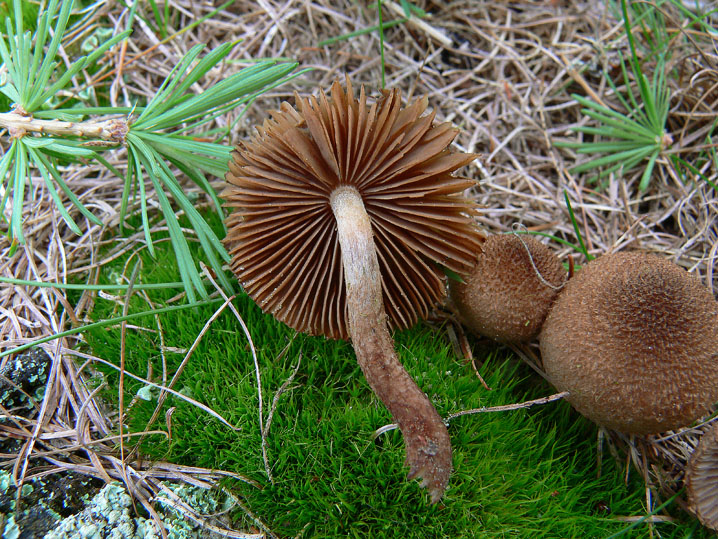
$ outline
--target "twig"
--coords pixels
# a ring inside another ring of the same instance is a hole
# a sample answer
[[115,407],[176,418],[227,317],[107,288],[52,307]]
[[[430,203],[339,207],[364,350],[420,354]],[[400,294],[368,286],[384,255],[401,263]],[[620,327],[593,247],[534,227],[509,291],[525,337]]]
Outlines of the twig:
[[[444,423],[448,424],[451,420],[461,416],[482,413],[512,411],[531,407],[535,405],[540,405],[562,399],[569,395],[569,392],[562,392],[548,396],[519,403],[489,407],[484,407],[473,409],[460,411],[449,415],[444,418]],[[382,426],[373,433],[372,440],[384,433],[398,428],[397,424],[393,423]]]
[[480,413],[509,411],[527,408],[531,407],[535,405],[540,405],[562,399],[568,396],[569,392],[564,391],[553,395],[519,403],[489,407],[484,407],[462,411],[451,414],[444,419],[447,423],[453,419],[461,416]]
[[96,138],[117,143],[122,143],[128,131],[127,119],[121,118],[116,118],[105,120],[89,120],[81,122],[70,122],[58,120],[44,120],[14,112],[0,113],[0,129],[7,129],[11,137],[18,138],[28,132],[48,134],[58,136],[75,136],[89,138]]

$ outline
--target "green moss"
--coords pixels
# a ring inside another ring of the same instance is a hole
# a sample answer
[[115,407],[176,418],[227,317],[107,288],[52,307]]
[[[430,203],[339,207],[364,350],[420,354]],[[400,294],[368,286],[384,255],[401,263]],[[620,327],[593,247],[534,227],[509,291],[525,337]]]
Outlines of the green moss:
[[[280,399],[267,440],[267,454],[274,482],[268,480],[262,457],[255,372],[250,347],[238,323],[228,310],[218,317],[196,347],[176,386],[217,412],[241,430],[234,431],[195,406],[173,396],[167,400],[165,410],[173,406],[171,439],[148,437],[141,448],[146,457],[235,472],[260,483],[261,488],[228,479],[225,486],[244,499],[249,508],[281,536],[328,537],[604,537],[625,529],[628,525],[615,517],[645,514],[642,482],[635,478],[625,485],[623,469],[606,453],[601,478],[596,477],[596,428],[562,402],[524,410],[459,417],[450,424],[454,469],[449,489],[440,503],[432,506],[416,482],[407,481],[402,439],[398,431],[388,432],[372,442],[372,433],[392,419],[369,388],[356,363],[351,344],[301,335],[262,313],[250,298],[240,294],[234,303],[251,333],[261,372],[265,421],[275,394],[302,358],[296,378]],[[550,394],[553,390],[520,362],[500,349],[491,349],[482,358],[481,373],[493,390],[485,391],[470,367],[454,356],[444,333],[421,325],[395,335],[398,354],[409,372],[430,397],[442,416],[464,409],[507,404]],[[127,370],[143,377],[151,364],[154,381],[160,381],[162,365],[157,321],[149,315],[136,323],[152,331],[126,331]],[[188,351],[217,306],[209,306],[160,315],[165,346]],[[86,337],[95,354],[119,365],[120,331],[114,328],[86,332]],[[169,282],[177,279],[175,267],[143,258],[142,282]],[[673,507],[677,522],[655,524],[662,537],[682,537],[696,525]],[[131,430],[144,430],[157,402],[154,394],[151,401],[137,401],[129,418]],[[93,316],[99,320],[118,314],[117,303],[98,298]],[[182,354],[165,349],[164,358],[170,378],[183,359]],[[116,399],[117,371],[102,369],[110,385],[108,398]],[[146,385],[126,378],[126,403]],[[255,524],[240,511],[235,511],[236,527],[246,530]],[[131,311],[147,310],[147,303],[137,295],[131,302]],[[645,524],[628,532],[624,537],[642,537],[649,533]],[[161,305],[175,291],[161,291],[151,297]],[[158,260],[171,260],[170,252],[159,252]],[[106,272],[125,263],[119,258]],[[166,429],[163,412],[158,426]]]

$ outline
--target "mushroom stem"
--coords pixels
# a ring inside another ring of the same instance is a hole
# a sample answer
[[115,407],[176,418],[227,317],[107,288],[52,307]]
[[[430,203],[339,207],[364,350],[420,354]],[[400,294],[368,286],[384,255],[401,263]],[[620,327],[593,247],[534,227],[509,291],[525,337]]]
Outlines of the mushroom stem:
[[451,447],[447,429],[431,402],[405,370],[396,355],[393,342],[388,330],[387,317],[383,304],[382,283],[370,219],[359,193],[354,187],[344,185],[338,188],[331,194],[330,202],[336,220],[342,259],[347,298],[348,329],[358,362],[370,386],[392,414],[404,436],[410,478],[422,477],[422,486],[428,486],[433,504],[440,499],[446,487],[451,471]]

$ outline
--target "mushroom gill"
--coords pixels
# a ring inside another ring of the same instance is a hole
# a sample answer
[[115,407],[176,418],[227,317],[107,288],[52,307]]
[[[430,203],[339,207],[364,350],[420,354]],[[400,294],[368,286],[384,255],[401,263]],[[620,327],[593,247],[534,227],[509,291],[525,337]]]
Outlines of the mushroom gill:
[[400,90],[384,91],[381,97],[369,105],[363,86],[357,100],[348,79],[346,92],[335,80],[328,98],[322,91],[318,98],[294,96],[299,110],[284,102],[257,130],[257,134],[234,151],[223,196],[229,211],[226,243],[232,259],[231,267],[245,290],[262,309],[297,330],[311,334],[352,340],[358,361],[372,389],[387,406],[404,434],[410,476],[421,476],[436,502],[446,487],[451,468],[450,445],[446,428],[429,400],[406,373],[396,355],[387,327],[407,328],[425,316],[445,295],[444,267],[463,275],[471,269],[483,240],[472,218],[476,207],[461,194],[475,182],[451,174],[476,156],[448,149],[458,131],[447,123],[434,124],[434,114],[423,115],[429,102],[425,97],[402,109]]

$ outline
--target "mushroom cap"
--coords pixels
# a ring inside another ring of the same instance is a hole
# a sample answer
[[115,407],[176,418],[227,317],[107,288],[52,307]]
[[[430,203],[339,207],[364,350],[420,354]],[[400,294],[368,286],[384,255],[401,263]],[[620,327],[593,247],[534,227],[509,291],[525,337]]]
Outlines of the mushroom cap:
[[483,245],[475,266],[464,282],[450,281],[449,285],[451,297],[460,314],[463,323],[476,333],[503,342],[519,342],[528,341],[536,337],[551,306],[566,278],[566,272],[558,258],[547,246],[527,235],[502,234],[489,236]]
[[559,295],[544,323],[540,336],[540,346],[544,370],[557,389],[570,392],[568,400],[583,415],[603,426],[628,433],[643,434],[662,432],[685,426],[709,411],[718,399],[718,303],[698,279],[673,263],[653,255],[635,252],[605,255],[590,262],[573,277]]
[[424,96],[403,109],[399,89],[387,91],[369,106],[363,85],[357,100],[348,79],[346,92],[336,80],[329,96],[303,98],[295,94],[299,111],[285,102],[257,130],[257,134],[234,151],[226,178],[228,185],[222,195],[230,212],[226,220],[228,231],[225,242],[232,260],[230,265],[244,289],[262,309],[299,331],[336,338],[347,338],[345,286],[335,218],[330,207],[330,194],[340,186],[353,186],[360,194],[371,222],[380,267],[385,308],[391,326],[406,328],[425,316],[445,295],[443,266],[462,275],[470,269],[483,239],[472,218],[476,206],[462,196],[464,190],[475,185],[475,181],[451,176],[454,171],[472,161],[476,155],[452,151],[448,148],[458,131],[447,123],[434,124],[434,113],[422,116],[429,102]]
[[686,483],[689,505],[703,525],[714,530],[718,530],[718,423],[714,425],[702,435],[696,448],[689,460],[685,472]]

